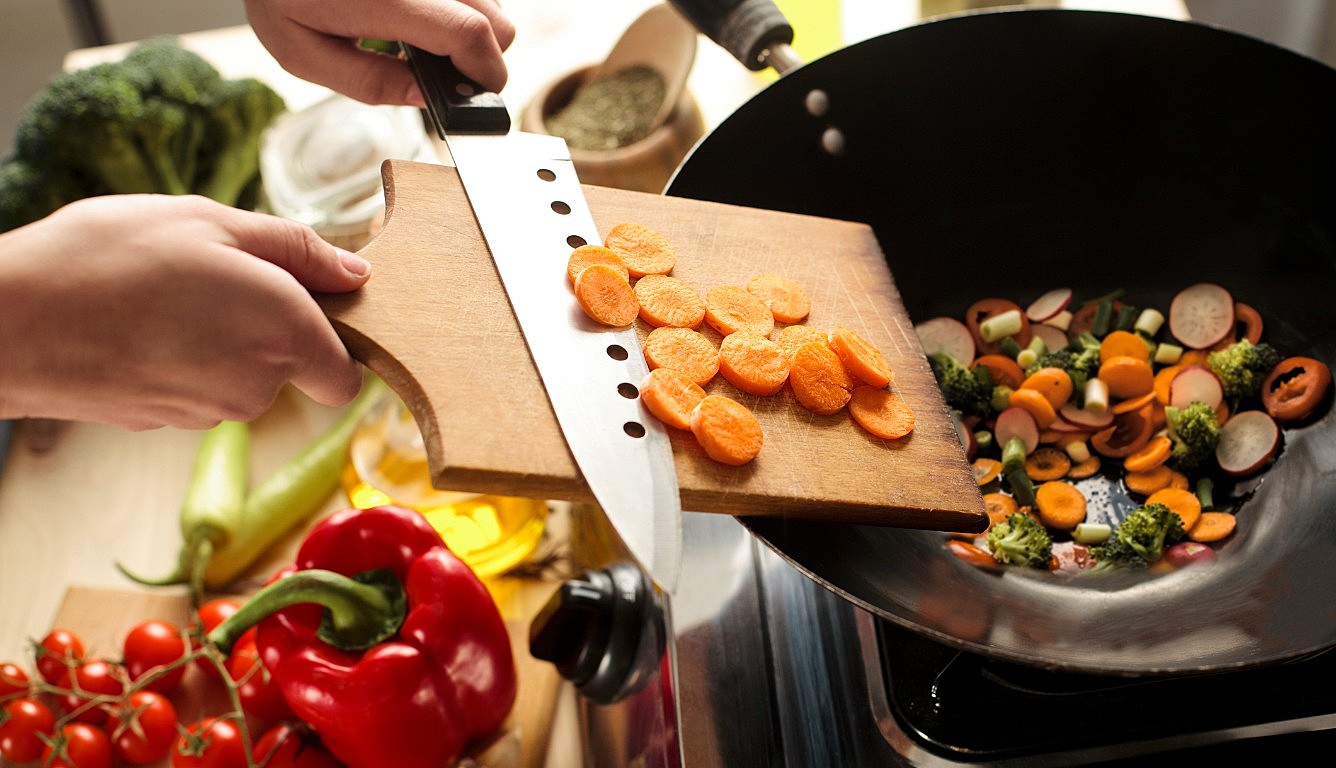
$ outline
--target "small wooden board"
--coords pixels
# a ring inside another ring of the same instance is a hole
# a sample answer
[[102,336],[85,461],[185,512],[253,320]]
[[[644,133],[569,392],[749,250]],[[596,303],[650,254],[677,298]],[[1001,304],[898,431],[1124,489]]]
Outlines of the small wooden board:
[[[811,295],[813,307],[808,324],[827,330],[846,325],[879,346],[895,371],[894,387],[916,412],[916,428],[910,437],[892,442],[869,436],[844,413],[817,417],[799,405],[787,388],[768,399],[741,394],[717,376],[707,389],[734,397],[754,409],[767,436],[760,457],[740,468],[710,461],[689,432],[670,430],[684,510],[740,515],[767,515],[941,530],[978,531],[987,525],[981,496],[875,236],[864,224],[591,186],[584,187],[600,235],[622,220],[639,222],[666,234],[679,253],[674,275],[703,293],[717,284],[744,285],[755,273],[775,272],[799,281]],[[383,169],[388,208],[383,229],[361,252],[375,265],[371,280],[357,293],[320,296],[321,303],[351,350],[398,393],[416,417],[424,437],[434,483],[441,488],[579,501],[593,501],[569,452],[458,177],[452,167],[390,160]]]

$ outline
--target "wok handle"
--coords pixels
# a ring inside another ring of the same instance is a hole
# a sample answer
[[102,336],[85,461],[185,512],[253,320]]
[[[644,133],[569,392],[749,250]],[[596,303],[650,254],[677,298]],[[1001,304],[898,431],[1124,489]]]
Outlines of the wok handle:
[[751,70],[761,70],[771,66],[782,72],[798,62],[790,47],[794,36],[791,25],[771,0],[670,0],[671,4],[699,30],[726,50]]

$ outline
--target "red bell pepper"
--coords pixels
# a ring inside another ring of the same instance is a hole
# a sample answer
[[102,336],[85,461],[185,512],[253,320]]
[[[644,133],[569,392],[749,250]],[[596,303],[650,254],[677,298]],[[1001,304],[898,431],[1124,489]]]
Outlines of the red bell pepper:
[[439,768],[455,764],[468,741],[497,731],[508,714],[516,696],[516,674],[509,636],[496,604],[475,574],[446,547],[420,514],[398,506],[342,510],[318,524],[301,544],[294,566],[287,568],[207,638],[224,651],[245,628],[259,621],[256,640],[262,659],[295,714],[317,731],[329,751],[351,768]]

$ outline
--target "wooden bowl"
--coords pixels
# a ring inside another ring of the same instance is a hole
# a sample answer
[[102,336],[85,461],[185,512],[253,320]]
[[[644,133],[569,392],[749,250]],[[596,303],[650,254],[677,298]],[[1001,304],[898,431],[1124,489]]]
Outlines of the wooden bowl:
[[[609,151],[570,150],[574,165],[582,183],[652,193],[662,192],[675,169],[704,132],[705,126],[699,107],[692,95],[684,89],[676,107],[665,122],[640,141]],[[548,134],[543,120],[567,105],[579,86],[587,82],[595,69],[591,66],[573,71],[553,81],[539,90],[520,115],[522,131]]]

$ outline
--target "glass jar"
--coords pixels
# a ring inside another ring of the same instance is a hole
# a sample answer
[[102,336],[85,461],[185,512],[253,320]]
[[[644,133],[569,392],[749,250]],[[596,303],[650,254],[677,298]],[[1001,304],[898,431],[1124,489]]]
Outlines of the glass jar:
[[524,561],[535,550],[543,535],[549,507],[544,500],[436,489],[432,486],[423,439],[412,414],[397,396],[389,392],[382,402],[367,415],[352,437],[348,461],[342,474],[342,486],[353,506],[364,508],[384,504],[398,504],[421,512],[442,537],[447,545],[482,578],[498,575]]

